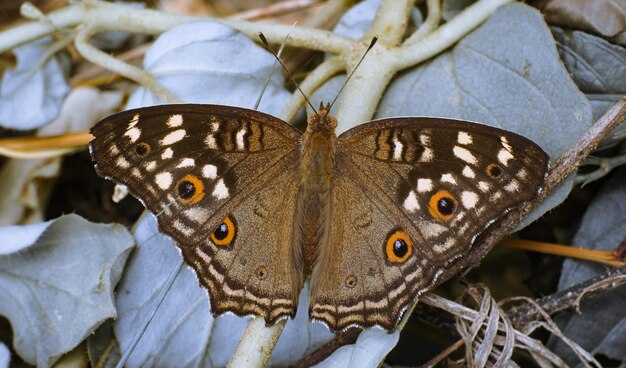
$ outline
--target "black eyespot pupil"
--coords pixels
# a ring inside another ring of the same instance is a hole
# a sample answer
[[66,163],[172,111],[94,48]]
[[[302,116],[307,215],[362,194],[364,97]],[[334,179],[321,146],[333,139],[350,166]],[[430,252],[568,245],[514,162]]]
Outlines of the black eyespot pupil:
[[146,144],[140,144],[136,146],[135,149],[136,154],[140,156],[144,156],[148,152],[148,148]]
[[178,185],[178,192],[180,198],[187,199],[192,198],[195,193],[196,189],[195,190],[195,185],[189,181],[185,180]]
[[499,177],[502,172],[500,168],[498,166],[492,165],[489,170],[489,174],[493,177]]
[[439,199],[437,203],[437,207],[439,211],[442,215],[448,215],[452,214],[453,211],[455,206],[453,201],[449,198],[444,197],[444,198]]
[[408,250],[408,246],[406,242],[402,239],[396,239],[393,245],[393,252],[396,257],[401,258],[405,256],[407,254]]
[[228,226],[224,223],[220,224],[214,232],[214,236],[217,240],[221,240],[225,239],[228,235]]

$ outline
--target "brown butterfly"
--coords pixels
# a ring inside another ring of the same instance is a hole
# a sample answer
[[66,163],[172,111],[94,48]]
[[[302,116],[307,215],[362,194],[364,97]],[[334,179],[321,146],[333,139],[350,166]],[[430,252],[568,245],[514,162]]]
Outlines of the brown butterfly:
[[403,312],[416,297],[449,276],[446,267],[468,253],[478,235],[508,211],[534,198],[542,189],[548,158],[539,146],[518,134],[466,121],[426,117],[388,118],[364,123],[336,137],[336,120],[329,112],[330,106],[323,106],[309,118],[305,134],[275,117],[245,108],[214,105],[181,104],[149,107],[120,112],[101,121],[90,131],[95,138],[89,145],[98,174],[124,185],[157,217],[160,231],[172,237],[210,295],[212,314],[261,315],[268,324],[296,314],[298,296],[306,278],[310,276],[310,318],[324,322],[334,332],[353,326],[394,329]]

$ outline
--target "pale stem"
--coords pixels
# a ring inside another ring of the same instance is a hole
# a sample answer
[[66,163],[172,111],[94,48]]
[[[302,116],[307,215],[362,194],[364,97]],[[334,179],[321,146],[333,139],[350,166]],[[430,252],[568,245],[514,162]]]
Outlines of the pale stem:
[[[495,12],[498,7],[513,0],[481,0],[467,8],[449,22],[439,28],[418,42],[410,46],[402,46],[398,48],[388,48],[377,44],[370,52],[354,75],[353,79],[347,84],[340,100],[339,108],[337,112],[338,126],[337,131],[340,133],[357,124],[370,120],[373,115],[386,87],[396,73],[406,68],[411,67],[449,48],[486,20]],[[341,55],[349,63],[358,55],[358,51],[348,55]]]
[[177,25],[193,21],[201,21],[214,20],[231,26],[251,37],[257,37],[258,32],[263,32],[268,40],[273,43],[280,43],[289,32],[289,45],[333,53],[340,53],[351,45],[352,41],[348,38],[336,35],[329,31],[303,27],[297,27],[259,22],[249,22],[172,14],[150,9],[140,9],[122,5],[93,0],[89,0],[78,4],[74,4],[48,14],[45,24],[41,22],[31,22],[20,25],[0,33],[0,52],[4,52],[17,46],[37,39],[60,29],[77,26],[81,24],[85,27],[99,32],[106,31],[123,31],[156,35],[164,32]]
[[47,20],[45,23],[41,22],[28,22],[0,32],[0,52],[4,52],[12,49],[20,45],[40,38],[53,33],[59,28],[78,25],[85,15],[85,10],[80,4],[74,4],[47,14]]
[[135,81],[169,103],[179,103],[179,99],[158,83],[149,72],[121,61],[100,50],[89,44],[89,40],[95,31],[88,28],[84,28],[77,32],[75,39],[75,46],[78,52],[86,59],[95,64],[100,65],[125,77]]
[[76,148],[56,149],[39,150],[31,152],[28,152],[10,149],[0,146],[0,156],[17,159],[40,159],[57,158],[71,153],[77,150]]
[[501,6],[508,3],[513,2],[513,0],[481,0],[471,5],[447,23],[443,25],[418,42],[409,46],[405,46],[392,50],[392,54],[389,58],[395,61],[397,70],[401,70],[415,65],[440,53],[453,45],[485,21]]
[[427,11],[428,11],[426,19],[412,35],[404,41],[403,45],[410,46],[422,39],[427,35],[431,33],[438,28],[441,18],[441,0],[427,0]]
[[[337,133],[339,134],[356,125],[370,120],[373,115],[382,96],[384,91],[396,72],[394,61],[388,57],[390,50],[378,42],[370,51],[345,87],[339,100],[336,116],[338,121]],[[361,48],[361,54],[365,49]]]
[[370,41],[375,36],[379,37],[379,41],[385,45],[394,46],[400,43],[408,25],[409,20],[414,0],[383,0],[370,27],[361,39],[362,40]]
[[267,327],[263,317],[254,317],[248,324],[241,339],[239,341],[238,345],[227,366],[228,367],[261,367],[266,365],[271,355],[276,343],[282,332],[286,323],[286,319],[276,322],[273,326]]
[[352,0],[329,0],[324,2],[324,4],[320,9],[315,11],[309,18],[305,19],[302,25],[307,27],[322,28],[327,28],[332,25],[334,25],[341,15],[345,13],[354,3]]
[[[345,65],[341,59],[337,57],[332,57],[322,63],[317,67],[304,79],[300,85],[301,89],[307,97],[312,95],[315,90],[319,88],[322,84],[335,75],[345,70]],[[290,122],[293,120],[300,109],[305,103],[304,97],[297,89],[292,95],[290,100],[282,111],[279,117],[285,121]]]
[[42,23],[46,24],[52,28],[56,28],[54,25],[41,10],[33,4],[29,2],[24,2],[20,7],[20,14],[24,17],[31,20],[36,21],[42,22]]

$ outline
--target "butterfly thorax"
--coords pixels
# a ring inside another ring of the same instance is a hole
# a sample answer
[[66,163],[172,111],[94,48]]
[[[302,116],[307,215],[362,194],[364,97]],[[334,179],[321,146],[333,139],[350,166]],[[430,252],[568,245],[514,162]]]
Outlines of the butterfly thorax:
[[330,197],[335,161],[336,136],[335,131],[338,122],[329,112],[328,108],[321,107],[319,112],[309,117],[306,131],[302,141],[300,175],[301,179],[298,205],[300,209],[296,231],[301,231],[300,237],[302,244],[305,274],[310,274],[316,257],[316,251],[320,243],[326,236],[328,232],[330,210]]

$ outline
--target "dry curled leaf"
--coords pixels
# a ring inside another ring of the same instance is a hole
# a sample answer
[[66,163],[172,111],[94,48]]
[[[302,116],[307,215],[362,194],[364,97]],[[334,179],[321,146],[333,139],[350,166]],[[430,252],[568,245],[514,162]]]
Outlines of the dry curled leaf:
[[595,0],[591,1],[583,0],[537,0],[530,3],[540,9],[543,13],[548,23],[559,26],[579,30],[583,30],[604,36],[611,37],[626,30],[626,3],[622,0]]

